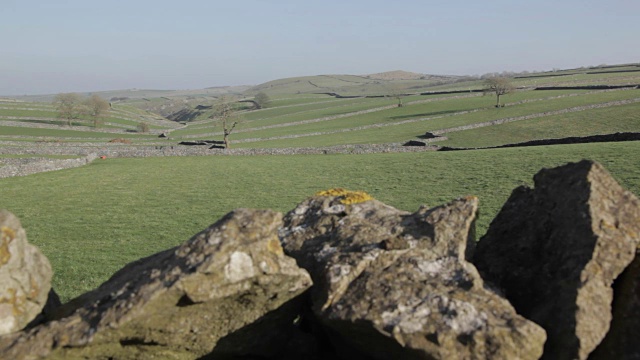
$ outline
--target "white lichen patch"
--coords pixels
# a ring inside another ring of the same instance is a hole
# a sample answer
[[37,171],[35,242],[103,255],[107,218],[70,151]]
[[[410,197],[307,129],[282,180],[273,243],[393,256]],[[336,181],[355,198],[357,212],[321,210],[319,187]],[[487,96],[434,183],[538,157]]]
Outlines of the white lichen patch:
[[293,212],[296,215],[303,215],[308,211],[309,207],[305,205],[301,205],[297,207],[296,207]]
[[328,274],[329,279],[331,283],[335,283],[341,281],[342,278],[350,273],[352,268],[350,265],[344,264],[335,264],[330,267]]
[[271,272],[271,268],[266,261],[261,261],[259,264],[259,266],[262,272],[266,274],[270,272]]
[[444,257],[434,260],[418,260],[416,263],[417,270],[422,274],[428,277],[436,277],[445,283],[459,283],[464,281],[468,274],[466,270],[458,264],[458,259],[451,257]]
[[444,322],[454,333],[461,334],[467,334],[487,327],[487,314],[477,310],[475,306],[467,302],[449,298],[441,295],[436,295],[430,298],[431,306],[437,308],[442,317]]
[[346,210],[346,206],[342,204],[337,204],[339,205],[334,205],[330,207],[323,209],[324,214],[330,214],[328,215],[344,213]]
[[224,267],[225,276],[229,282],[237,282],[253,276],[255,275],[252,258],[246,253],[238,251],[236,251],[231,254],[228,264]]
[[439,331],[451,332],[455,334],[468,334],[486,328],[488,320],[487,315],[483,312],[479,311],[470,303],[454,299],[438,294],[432,294],[423,299],[412,298],[402,303],[400,303],[393,309],[388,310],[381,313],[382,328],[389,333],[400,333],[409,334],[435,330],[436,329],[427,330],[435,324],[441,324],[447,327],[448,330],[440,329]]
[[404,304],[399,304],[396,308],[390,311],[386,311],[381,314],[381,318],[383,322],[383,328],[395,331],[399,331],[406,334],[420,332],[424,331],[424,327],[429,321],[429,316],[432,312],[428,303],[419,301],[415,298]]
[[439,259],[431,261],[426,260],[422,260],[417,263],[418,268],[421,273],[426,275],[433,276],[437,275],[441,273],[443,269],[445,264],[444,264],[446,260],[442,259]]
[[303,232],[306,230],[307,226],[303,224],[304,225],[289,228],[285,227],[278,229],[278,236],[281,242],[282,242],[289,237],[294,234]]
[[333,255],[337,253],[338,249],[327,244],[324,244],[322,249],[317,253],[315,254],[315,258],[319,260],[324,260]]
[[6,304],[0,304],[0,334],[7,334],[16,330],[16,320],[15,316],[13,312],[14,310],[13,306]]

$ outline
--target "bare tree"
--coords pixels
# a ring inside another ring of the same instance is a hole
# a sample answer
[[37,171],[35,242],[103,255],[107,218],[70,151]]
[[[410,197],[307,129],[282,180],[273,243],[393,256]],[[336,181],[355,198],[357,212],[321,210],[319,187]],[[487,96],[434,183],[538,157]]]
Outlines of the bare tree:
[[402,96],[401,94],[397,93],[392,96],[395,97],[398,102],[397,107],[403,107]]
[[108,102],[97,95],[94,94],[83,102],[87,111],[88,115],[92,117],[94,122],[94,127],[97,127],[100,121],[99,119],[101,115],[105,112],[109,110],[110,106]]
[[270,103],[271,100],[267,94],[263,92],[260,92],[255,95],[254,100],[255,104],[256,104],[258,109],[261,109],[267,107]]
[[223,137],[225,149],[229,149],[230,147],[229,135],[230,135],[236,126],[238,122],[234,120],[232,124],[231,123],[234,117],[234,110],[232,104],[225,96],[221,96],[218,101],[218,102],[214,116],[221,124],[223,129]]
[[385,96],[387,96],[395,98],[398,102],[397,107],[403,107],[403,104],[402,97],[407,95],[403,93],[403,92],[400,85],[398,84],[392,84],[389,86],[383,86],[388,89],[387,90],[390,94]]
[[83,108],[80,95],[73,93],[60,93],[55,96],[53,103],[56,108],[59,117],[67,120],[67,123],[70,127],[72,124],[72,120],[79,118],[82,113]]
[[485,80],[484,94],[495,94],[497,98],[496,107],[501,107],[500,102],[500,96],[507,94],[513,91],[514,87],[511,83],[510,79],[503,77],[490,77]]

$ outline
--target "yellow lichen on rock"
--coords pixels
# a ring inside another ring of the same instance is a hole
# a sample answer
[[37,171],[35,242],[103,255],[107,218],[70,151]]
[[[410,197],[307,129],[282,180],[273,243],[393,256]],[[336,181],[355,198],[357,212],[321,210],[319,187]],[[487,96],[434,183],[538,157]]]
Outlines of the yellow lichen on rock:
[[277,237],[273,237],[267,241],[267,249],[272,253],[279,255],[283,255],[284,253],[283,249],[278,238]]
[[343,188],[334,188],[323,191],[318,192],[314,195],[319,196],[341,196],[345,195],[350,192],[349,191]]
[[335,188],[327,190],[318,192],[315,196],[332,196],[341,197],[340,202],[346,205],[350,204],[354,204],[363,202],[374,199],[369,194],[363,191],[353,191],[347,190],[343,188]]
[[343,196],[341,203],[346,204],[354,204],[363,202],[374,199],[374,198],[365,192],[361,191],[353,191]]
[[0,304],[6,304],[11,306],[13,316],[18,316],[26,311],[25,306],[26,301],[26,297],[24,294],[20,294],[17,289],[11,288],[7,288],[6,292],[9,297],[4,296],[0,298]]
[[14,230],[8,227],[4,226],[0,230],[1,230],[0,235],[0,265],[6,264],[10,260],[11,256],[9,249],[9,243],[15,238],[15,234]]

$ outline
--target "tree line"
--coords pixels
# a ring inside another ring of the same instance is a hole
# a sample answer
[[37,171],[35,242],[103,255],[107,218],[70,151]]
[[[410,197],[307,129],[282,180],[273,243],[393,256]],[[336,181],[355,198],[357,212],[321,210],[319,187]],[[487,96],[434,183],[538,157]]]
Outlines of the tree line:
[[95,94],[85,98],[76,93],[60,93],[55,96],[53,103],[57,111],[60,118],[67,120],[67,124],[71,126],[73,120],[77,119],[83,116],[87,116],[93,119],[94,128],[98,126],[101,122],[101,116],[111,108],[110,103]]

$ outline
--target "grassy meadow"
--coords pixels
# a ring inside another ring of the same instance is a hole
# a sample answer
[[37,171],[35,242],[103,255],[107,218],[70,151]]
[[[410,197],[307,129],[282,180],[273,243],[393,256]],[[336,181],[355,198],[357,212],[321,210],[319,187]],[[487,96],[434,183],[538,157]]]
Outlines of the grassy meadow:
[[[482,235],[514,187],[532,184],[532,176],[540,169],[586,158],[600,161],[624,187],[640,196],[640,142],[621,142],[444,152],[432,152],[349,155],[215,156],[146,158],[109,158],[78,168],[0,180],[0,207],[19,215],[30,241],[40,247],[53,264],[55,289],[65,301],[99,285],[124,264],[183,242],[230,211],[238,207],[270,208],[285,212],[319,190],[336,187],[367,191],[377,199],[404,210],[413,211],[423,204],[435,206],[465,195],[477,195],[481,201],[478,234]],[[486,147],[539,139],[606,134],[625,131],[640,132],[640,90],[636,88],[601,91],[578,89],[534,90],[534,86],[566,86],[640,84],[640,66],[629,64],[617,67],[600,67],[531,74],[512,81],[520,89],[501,98],[506,107],[494,108],[495,97],[466,91],[481,88],[481,80],[439,77],[393,81],[362,76],[337,75],[281,79],[248,89],[185,91],[157,91],[149,90],[105,93],[127,99],[116,102],[97,128],[88,116],[74,121],[73,128],[58,117],[47,96],[0,102],[0,150],[0,167],[3,158],[22,157],[20,149],[34,147],[42,151],[37,157],[74,158],[74,146],[94,146],[99,156],[102,148],[122,146],[109,142],[117,137],[130,140],[133,147],[176,145],[180,141],[197,139],[222,140],[222,129],[212,116],[214,110],[205,109],[191,121],[179,124],[144,109],[180,104],[210,106],[221,95],[250,100],[258,91],[266,91],[272,100],[264,109],[236,111],[232,120],[239,123],[230,137],[233,148],[273,148],[324,147],[338,145],[403,143],[409,140],[430,141],[421,137],[427,132],[526,116],[534,118],[468,130],[446,132],[448,140],[432,144],[462,147]],[[62,143],[68,153],[46,154],[46,142]],[[135,131],[140,123],[147,123],[152,132],[146,133]],[[400,108],[393,94],[407,93]],[[463,90],[459,93],[430,94],[425,92]],[[328,95],[331,91],[356,98],[340,98]],[[169,139],[158,139],[159,131],[169,132]]]
[[455,132],[446,134],[449,140],[437,143],[439,145],[457,147],[485,147],[524,142],[533,140],[581,136],[587,136],[597,134],[608,134],[618,132],[637,132],[640,128],[640,102],[621,106],[551,116],[468,130]]
[[217,157],[174,157],[139,159],[110,159],[95,162],[86,167],[0,180],[1,207],[8,209],[19,216],[31,242],[41,248],[51,261],[55,270],[54,287],[67,300],[98,285],[126,263],[178,244],[210,225],[227,212],[237,207],[270,208],[285,212],[307,197],[320,190],[336,187],[365,190],[383,202],[413,212],[422,204],[435,206],[464,195],[477,195],[481,203],[478,233],[482,234],[514,187],[532,182],[532,177],[541,167],[550,167],[586,158],[600,161],[628,189],[640,196],[640,142],[625,142],[451,152],[440,152],[352,155]]

